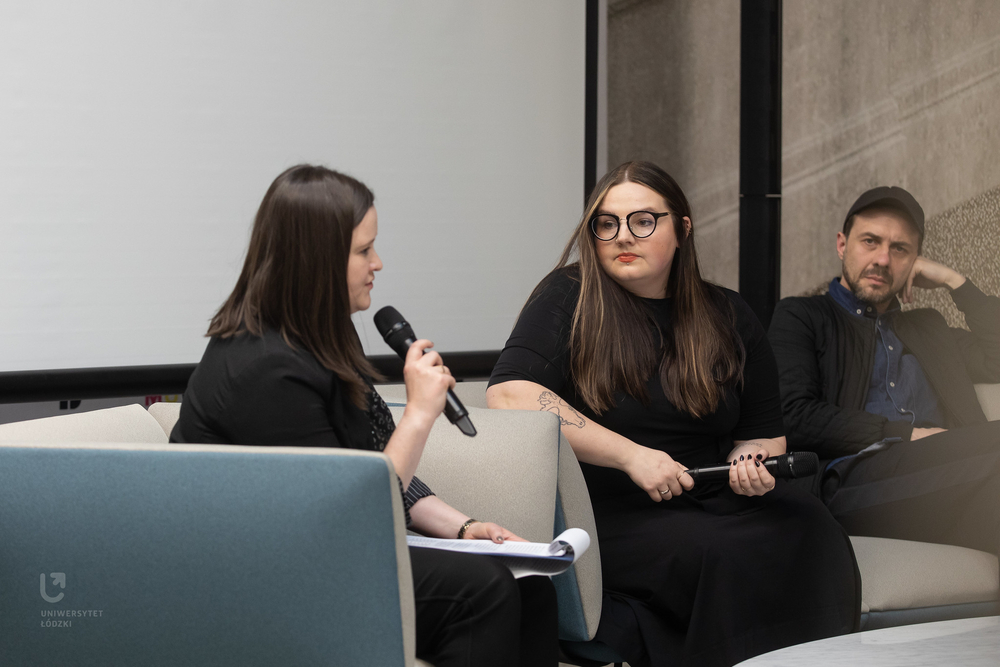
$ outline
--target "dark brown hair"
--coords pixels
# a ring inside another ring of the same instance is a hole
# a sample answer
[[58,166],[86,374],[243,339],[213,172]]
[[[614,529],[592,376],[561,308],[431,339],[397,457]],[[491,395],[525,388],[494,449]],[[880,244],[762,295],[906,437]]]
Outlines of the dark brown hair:
[[246,332],[259,336],[268,328],[278,330],[289,345],[300,344],[348,385],[351,401],[363,410],[367,407],[367,386],[359,374],[382,379],[366,358],[351,319],[347,279],[347,267],[354,228],[360,223],[375,201],[372,191],[356,179],[321,166],[297,165],[280,174],[267,190],[256,216],[244,265],[234,290],[212,319],[207,335],[225,338]]
[[[723,291],[701,279],[692,231],[687,234],[683,217],[690,217],[690,207],[680,187],[666,172],[650,162],[626,162],[604,176],[591,193],[581,221],[563,253],[557,267],[567,266],[577,251],[581,288],[573,317],[570,337],[571,369],[580,398],[598,415],[613,405],[613,393],[620,390],[648,404],[646,384],[657,365],[665,395],[673,405],[699,419],[716,411],[726,388],[741,381],[745,352],[735,326],[735,311]],[[666,285],[671,301],[672,329],[661,332],[657,341],[647,304],[610,278],[599,262],[589,222],[611,188],[625,182],[638,183],[661,195],[668,205],[678,244]]]

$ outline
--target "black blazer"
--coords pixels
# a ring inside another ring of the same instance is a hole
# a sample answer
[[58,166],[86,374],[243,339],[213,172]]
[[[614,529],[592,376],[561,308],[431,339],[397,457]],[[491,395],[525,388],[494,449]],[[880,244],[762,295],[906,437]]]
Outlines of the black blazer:
[[[373,387],[369,395],[369,410],[362,410],[350,401],[346,386],[336,374],[322,366],[312,354],[299,345],[290,346],[277,331],[269,330],[259,337],[245,332],[227,339],[212,338],[185,391],[179,418],[170,435],[170,442],[181,443],[232,444],[265,446],[340,447],[381,451],[395,429],[391,414]],[[409,525],[409,510],[417,500],[434,493],[414,476],[404,495],[404,505]]]
[[278,332],[269,330],[260,337],[245,333],[225,339],[212,338],[185,391],[179,419],[171,433],[171,442],[314,447],[345,447],[359,449],[381,450],[372,440],[371,425],[368,415],[349,400],[344,383],[331,371],[323,367],[313,355],[303,348],[289,346]]

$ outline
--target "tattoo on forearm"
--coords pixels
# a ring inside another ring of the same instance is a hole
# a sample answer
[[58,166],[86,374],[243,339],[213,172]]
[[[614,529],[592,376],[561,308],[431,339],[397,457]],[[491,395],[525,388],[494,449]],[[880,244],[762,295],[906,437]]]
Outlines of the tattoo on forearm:
[[756,447],[760,449],[767,449],[765,443],[759,442],[760,441],[751,440],[734,447],[730,454],[735,452],[744,447],[752,446]]
[[541,406],[540,410],[552,412],[558,416],[562,426],[573,426],[579,428],[583,428],[586,423],[585,419],[571,406],[555,394],[547,391],[541,393],[538,400]]

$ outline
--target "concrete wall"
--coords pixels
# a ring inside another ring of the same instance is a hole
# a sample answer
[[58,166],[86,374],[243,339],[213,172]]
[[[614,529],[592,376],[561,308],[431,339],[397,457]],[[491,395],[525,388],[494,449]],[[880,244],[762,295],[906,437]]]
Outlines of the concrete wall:
[[[1000,295],[1000,186],[926,220],[926,237],[923,251],[925,255],[952,267],[970,279],[987,294]],[[951,326],[965,326],[964,317],[954,305],[946,290],[915,290],[915,299],[912,307],[933,307],[942,312]]]
[[608,0],[608,167],[613,167],[627,160],[644,159],[658,163],[678,181],[692,205],[695,238],[704,275],[709,279],[735,289],[738,285],[739,60],[739,2],[735,0]]
[[[901,185],[918,197],[928,217],[927,256],[953,262],[966,253],[965,265],[977,267],[977,282],[998,281],[996,251],[1000,243],[1000,224],[993,206],[1000,180],[1000,3],[996,0],[788,0],[784,1],[783,191],[782,294],[807,292],[840,272],[833,243],[847,208],[861,191],[878,184]],[[609,166],[638,156],[657,161],[676,177],[692,200],[699,251],[706,277],[736,288],[738,272],[739,1],[729,0],[610,0],[608,30]],[[920,303],[949,302],[945,296],[922,295]]]
[[[1000,4],[993,0],[822,0],[791,0],[784,3],[783,204],[783,294],[796,294],[840,272],[833,239],[851,202],[865,189],[880,184],[904,186],[920,201],[929,220],[925,253],[932,258],[944,248],[938,240],[948,237],[953,245],[965,236],[959,227],[949,232],[940,228],[952,222],[961,226],[965,218],[940,215],[1000,186]],[[997,218],[985,231],[995,241],[1000,233]]]

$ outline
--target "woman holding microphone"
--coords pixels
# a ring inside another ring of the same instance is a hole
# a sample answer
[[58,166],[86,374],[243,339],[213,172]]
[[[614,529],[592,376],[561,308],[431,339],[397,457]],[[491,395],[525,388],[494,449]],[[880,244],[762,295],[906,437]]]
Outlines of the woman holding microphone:
[[[487,394],[489,407],[546,410],[559,415],[563,432],[581,462],[596,516],[605,594],[597,640],[611,646],[633,666],[731,665],[764,651],[856,630],[860,603],[859,583],[849,538],[817,499],[774,480],[762,462],[785,451],[776,364],[762,326],[738,294],[703,281],[698,268],[690,209],[682,190],[668,174],[652,163],[630,161],[611,171],[597,185],[556,269],[541,282],[526,303],[493,372]],[[718,465],[723,460],[731,464],[728,483],[694,483],[687,468]]]
[[[179,419],[171,434],[171,442],[311,447],[342,447],[382,451],[392,462],[398,477],[409,529],[432,537],[503,540],[521,539],[496,524],[476,521],[442,501],[414,475],[431,426],[444,407],[446,391],[456,383],[441,359],[428,339],[411,344],[404,364],[407,404],[398,426],[371,383],[379,375],[365,357],[350,315],[370,307],[374,276],[383,266],[374,246],[379,226],[372,192],[364,184],[346,175],[321,167],[300,164],[279,175],[268,189],[256,216],[244,265],[234,290],[213,318],[207,334],[211,339],[185,393]],[[558,653],[555,596],[551,582],[543,576],[514,580],[507,568],[486,557],[429,549],[410,548],[415,593],[417,656],[439,667],[473,667],[516,664],[555,667]]]

